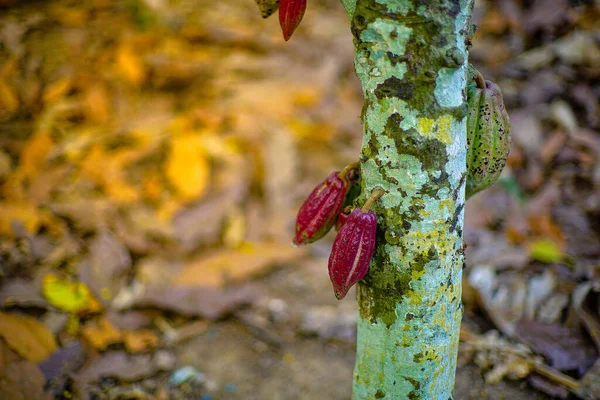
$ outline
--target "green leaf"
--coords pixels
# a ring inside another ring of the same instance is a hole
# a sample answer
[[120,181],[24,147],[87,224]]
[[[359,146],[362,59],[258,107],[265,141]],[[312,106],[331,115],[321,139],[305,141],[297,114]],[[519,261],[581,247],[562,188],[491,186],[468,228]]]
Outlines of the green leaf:
[[561,261],[564,256],[562,252],[556,243],[548,239],[540,239],[531,243],[529,247],[529,254],[532,259],[542,262],[547,263],[556,263]]

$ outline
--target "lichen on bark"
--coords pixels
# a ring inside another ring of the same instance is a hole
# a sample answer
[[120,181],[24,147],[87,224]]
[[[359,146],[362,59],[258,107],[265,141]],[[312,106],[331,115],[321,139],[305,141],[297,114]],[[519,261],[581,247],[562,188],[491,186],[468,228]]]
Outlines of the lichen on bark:
[[453,389],[460,320],[462,315],[461,296],[462,241],[466,148],[466,91],[467,51],[465,40],[469,30],[472,0],[359,0],[342,2],[351,17],[355,51],[355,68],[362,85],[365,101],[362,112],[364,135],[361,157],[362,197],[379,187],[387,191],[374,208],[378,216],[378,243],[369,273],[358,287],[359,316],[356,363],[353,390],[354,399],[449,399]]

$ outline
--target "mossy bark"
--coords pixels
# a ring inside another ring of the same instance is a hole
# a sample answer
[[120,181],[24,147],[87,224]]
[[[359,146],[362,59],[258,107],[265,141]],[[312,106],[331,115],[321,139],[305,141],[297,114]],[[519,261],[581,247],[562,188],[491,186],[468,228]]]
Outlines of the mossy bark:
[[386,192],[374,207],[378,220],[377,246],[369,273],[357,288],[360,315],[358,325],[357,354],[354,376],[353,399],[447,399],[452,398],[460,324],[462,315],[461,290],[463,214],[465,199],[464,188],[466,173],[466,91],[467,53],[466,38],[470,31],[471,0],[341,0],[350,16],[355,49],[355,68],[362,85],[365,102],[362,113],[364,136],[361,158],[362,200],[373,190],[380,187]]

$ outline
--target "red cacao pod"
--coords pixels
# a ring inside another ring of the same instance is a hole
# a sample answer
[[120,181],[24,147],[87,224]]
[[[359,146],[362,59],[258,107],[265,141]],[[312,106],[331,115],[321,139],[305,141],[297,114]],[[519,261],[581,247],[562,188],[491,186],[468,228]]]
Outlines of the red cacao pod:
[[349,182],[345,179],[340,178],[337,172],[332,172],[325,181],[314,188],[299,210],[296,221],[296,230],[295,237],[293,241],[293,245],[301,245],[311,243],[325,236],[335,223],[338,215],[343,207],[344,199],[347,193],[349,186]]
[[357,282],[365,276],[368,271],[370,263],[375,247],[376,230],[377,222],[375,213],[371,211],[364,211],[359,208],[355,208],[347,219],[346,223],[342,226],[333,244],[328,266],[329,274],[333,287],[336,298],[340,300],[344,298],[350,288]]
[[279,19],[284,38],[287,42],[289,40],[293,33],[300,23],[306,10],[306,0],[281,0],[279,7]]

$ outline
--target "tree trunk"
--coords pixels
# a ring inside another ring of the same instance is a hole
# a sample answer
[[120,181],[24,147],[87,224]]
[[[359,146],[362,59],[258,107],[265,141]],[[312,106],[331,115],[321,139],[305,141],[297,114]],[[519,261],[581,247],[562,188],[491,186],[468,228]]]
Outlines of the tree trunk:
[[462,307],[461,296],[463,214],[465,199],[464,187],[466,174],[466,105],[467,36],[471,30],[470,18],[473,0],[341,0],[351,17],[355,51],[355,68],[362,85],[365,102],[362,113],[364,136],[361,156],[362,200],[373,190],[381,186],[386,192],[373,209],[378,217],[377,245],[369,273],[357,288],[359,311],[357,350],[353,389],[353,399],[452,399]]

